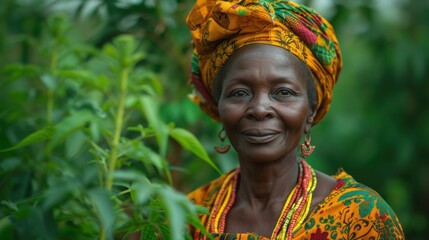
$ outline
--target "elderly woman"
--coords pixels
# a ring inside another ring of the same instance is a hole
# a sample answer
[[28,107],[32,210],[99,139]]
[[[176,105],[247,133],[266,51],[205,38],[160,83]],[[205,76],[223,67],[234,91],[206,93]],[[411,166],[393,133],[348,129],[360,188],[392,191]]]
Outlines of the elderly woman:
[[[190,199],[209,210],[210,214],[199,217],[210,234],[217,239],[404,239],[402,228],[391,208],[375,191],[357,182],[349,175],[343,171],[332,177],[311,168],[298,153],[300,149],[303,157],[308,157],[312,152],[310,129],[323,118],[330,106],[333,86],[337,80],[342,64],[339,46],[332,26],[311,8],[284,0],[198,0],[187,18],[187,22],[193,38],[194,49],[191,80],[197,91],[193,98],[212,118],[221,122],[232,146],[238,153],[239,167],[189,194]],[[209,239],[198,230],[192,229],[193,239]],[[217,151],[224,152],[229,149],[217,147]],[[218,135],[223,141],[225,132]],[[305,142],[300,145],[301,137]]]

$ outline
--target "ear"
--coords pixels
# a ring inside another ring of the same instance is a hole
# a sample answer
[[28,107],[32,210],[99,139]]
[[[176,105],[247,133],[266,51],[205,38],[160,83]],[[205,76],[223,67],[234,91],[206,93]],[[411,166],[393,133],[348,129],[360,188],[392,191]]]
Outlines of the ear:
[[315,117],[317,113],[317,109],[313,109],[315,110],[310,110],[309,115],[308,114],[307,119],[304,130],[304,133],[309,133],[314,121]]

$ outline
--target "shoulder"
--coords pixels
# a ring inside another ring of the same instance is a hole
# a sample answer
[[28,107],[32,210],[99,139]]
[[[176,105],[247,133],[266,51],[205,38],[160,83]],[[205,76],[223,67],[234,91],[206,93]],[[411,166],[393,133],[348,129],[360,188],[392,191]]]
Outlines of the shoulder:
[[186,196],[197,205],[208,207],[213,204],[214,201],[224,183],[226,182],[228,178],[232,176],[236,169],[233,169],[218,178],[203,186],[191,192]]
[[383,198],[374,190],[356,181],[348,174],[343,171],[335,176],[337,183],[334,190],[332,192],[311,216],[305,227],[308,231],[311,229],[321,231],[329,229],[328,233],[337,232],[338,236],[342,236],[341,234],[353,235],[357,237],[367,238],[368,237],[376,237],[376,239],[405,239],[402,228],[397,217],[393,211]]
[[365,185],[358,182],[352,177],[348,174],[343,171],[336,175],[337,181],[336,191],[333,192],[334,196],[332,197],[331,202],[338,203],[345,206],[351,206],[358,207],[358,214],[360,218],[364,218],[374,213],[378,213],[381,215],[395,215],[393,211],[387,203],[376,191]]

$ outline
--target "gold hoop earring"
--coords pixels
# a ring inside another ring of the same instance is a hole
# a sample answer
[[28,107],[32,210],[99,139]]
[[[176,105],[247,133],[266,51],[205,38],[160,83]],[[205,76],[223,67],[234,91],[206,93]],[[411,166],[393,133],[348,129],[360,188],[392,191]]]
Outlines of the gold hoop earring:
[[[219,153],[222,154],[226,153],[228,152],[230,148],[230,144],[226,144],[226,145],[222,147],[220,146],[214,146],[214,150]],[[226,134],[224,127],[222,127],[218,133],[218,137],[222,143],[226,140],[227,137]]]
[[309,131],[307,134],[306,132],[304,138],[304,142],[305,143],[301,144],[301,152],[303,157],[305,158],[311,155],[313,152],[315,148],[315,146],[311,146],[311,135]]

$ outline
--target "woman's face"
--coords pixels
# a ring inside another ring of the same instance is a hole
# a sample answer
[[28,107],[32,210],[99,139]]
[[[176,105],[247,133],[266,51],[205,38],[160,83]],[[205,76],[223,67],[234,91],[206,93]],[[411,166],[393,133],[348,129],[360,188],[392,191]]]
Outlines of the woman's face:
[[310,108],[307,93],[307,85],[308,75],[305,71],[299,59],[282,48],[261,44],[254,44],[239,49],[228,61],[220,74],[219,98],[218,107],[221,121],[224,126],[229,139],[241,158],[254,162],[263,162],[280,160],[286,158],[296,158],[296,150],[304,130],[309,130],[315,114]]

